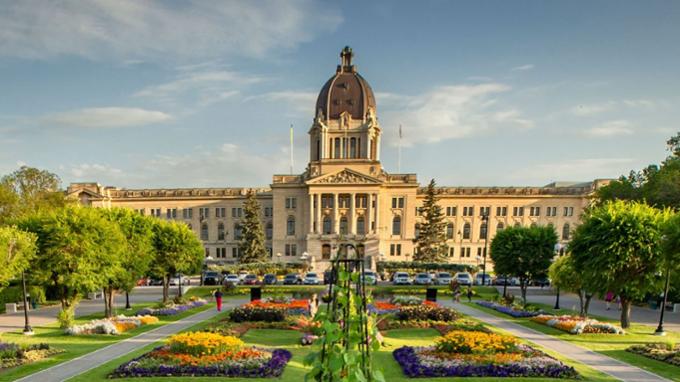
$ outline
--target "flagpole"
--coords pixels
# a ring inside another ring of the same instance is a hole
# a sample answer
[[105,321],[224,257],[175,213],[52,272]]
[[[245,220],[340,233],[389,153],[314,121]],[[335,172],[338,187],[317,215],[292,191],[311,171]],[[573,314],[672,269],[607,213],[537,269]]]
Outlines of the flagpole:
[[293,175],[294,160],[293,145],[293,124],[291,124],[290,127],[290,174]]
[[402,137],[402,127],[400,123],[399,128],[399,132],[398,151],[398,173],[401,174],[401,161]]

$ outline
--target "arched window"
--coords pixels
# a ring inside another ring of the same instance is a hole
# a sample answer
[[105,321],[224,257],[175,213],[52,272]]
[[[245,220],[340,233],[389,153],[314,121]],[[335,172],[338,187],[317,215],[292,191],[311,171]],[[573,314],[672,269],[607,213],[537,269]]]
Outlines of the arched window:
[[363,216],[359,216],[357,219],[356,226],[356,230],[358,235],[364,235],[365,233],[365,220]]
[[465,223],[463,230],[463,239],[469,240],[471,235],[471,228],[470,223]]
[[330,260],[331,256],[331,248],[330,244],[323,244],[322,247],[322,259],[325,260]]
[[218,240],[222,241],[225,240],[225,228],[223,223],[219,221],[218,226]]
[[454,224],[451,222],[447,223],[446,234],[447,239],[453,239],[454,235]]
[[324,216],[323,221],[323,233],[326,234],[331,234],[332,232],[332,225],[330,216]]
[[334,157],[335,159],[339,159],[341,156],[341,143],[340,138],[335,138],[334,143]]
[[209,240],[209,233],[208,224],[206,223],[202,223],[201,227],[201,231],[200,234],[201,240],[205,241]]
[[350,138],[350,158],[356,158],[357,151],[356,138]]
[[500,221],[497,225],[497,226],[496,230],[499,231],[503,230],[504,228],[504,224],[501,222]]
[[286,227],[287,236],[294,236],[295,234],[295,219],[293,216],[289,216],[287,220],[287,229]]
[[240,224],[239,223],[235,223],[234,226],[234,239],[236,240],[240,240],[242,236],[242,228]]
[[415,226],[414,234],[416,239],[418,239],[420,234],[420,227],[421,227],[420,223],[416,223]]
[[348,232],[348,219],[344,216],[340,218],[339,225],[340,234],[346,235]]
[[567,223],[565,223],[563,227],[562,234],[562,240],[569,240],[570,238],[570,225]]
[[265,236],[267,240],[271,240],[273,236],[273,224],[270,222],[269,221],[266,225],[265,232]]
[[485,239],[487,238],[488,228],[487,223],[482,223],[480,226],[480,240]]
[[401,235],[401,218],[400,216],[396,216],[393,218],[392,227],[392,235]]

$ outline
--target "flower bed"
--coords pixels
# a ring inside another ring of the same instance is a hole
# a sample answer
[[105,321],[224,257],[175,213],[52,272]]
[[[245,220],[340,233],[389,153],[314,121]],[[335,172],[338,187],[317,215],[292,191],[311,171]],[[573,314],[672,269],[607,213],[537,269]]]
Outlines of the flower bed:
[[0,342],[0,369],[4,369],[18,366],[38,361],[59,353],[64,351],[60,349],[56,349],[45,343],[23,346],[14,343]]
[[273,308],[284,309],[288,315],[310,315],[310,304],[309,300],[303,299],[298,300],[292,299],[271,299],[256,300],[244,305],[244,307],[263,308]]
[[204,299],[196,298],[191,301],[184,304],[170,304],[166,306],[155,308],[145,308],[140,310],[136,312],[136,315],[141,316],[149,315],[154,316],[168,316],[175,315],[204,305],[207,303]]
[[176,335],[169,338],[166,345],[157,348],[118,367],[108,377],[113,378],[167,376],[213,376],[259,378],[266,377],[279,377],[292,356],[289,351],[281,349],[270,350],[246,346],[240,339],[215,333],[201,332],[189,332]]
[[640,355],[676,366],[680,366],[680,345],[669,343],[649,343],[642,345],[634,345],[626,349],[626,351]]
[[579,376],[574,369],[547,355],[526,345],[519,344],[514,337],[485,332],[467,331],[451,331],[446,336],[438,338],[435,346],[425,347],[413,347],[407,346],[394,350],[393,355],[407,377],[539,377],[562,378],[575,378]]
[[516,318],[534,317],[540,315],[545,313],[541,311],[529,311],[525,310],[512,306],[508,306],[488,301],[477,301],[476,304],[484,307],[489,308]]
[[129,317],[122,315],[121,315],[108,319],[93,320],[85,324],[79,325],[75,325],[66,329],[65,332],[70,335],[82,335],[99,334],[118,335],[129,330],[145,325],[156,323],[159,321],[157,317],[151,316],[139,316]]
[[439,305],[435,302],[427,301],[421,298],[414,296],[394,296],[388,301],[383,300],[379,301],[375,301],[368,306],[369,312],[378,314],[379,315],[397,313],[402,307],[412,307],[424,305],[435,307]]
[[623,334],[625,333],[623,329],[617,326],[607,323],[600,322],[593,319],[586,319],[576,316],[564,315],[560,316],[544,315],[539,315],[530,319],[533,321],[564,331],[571,334]]
[[399,320],[383,319],[377,322],[377,326],[380,331],[384,331],[398,329],[422,329],[429,328],[437,330],[442,336],[453,330],[479,331],[484,332],[490,332],[490,330],[480,323],[472,321],[459,319],[454,322],[446,321],[424,320]]

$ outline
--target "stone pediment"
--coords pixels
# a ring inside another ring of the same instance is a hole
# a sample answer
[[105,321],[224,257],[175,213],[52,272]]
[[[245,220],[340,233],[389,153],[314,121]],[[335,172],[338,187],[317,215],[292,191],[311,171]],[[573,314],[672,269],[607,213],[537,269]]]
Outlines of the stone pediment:
[[309,184],[381,184],[382,182],[378,179],[347,169],[345,169],[338,172],[321,176],[310,180],[305,183]]

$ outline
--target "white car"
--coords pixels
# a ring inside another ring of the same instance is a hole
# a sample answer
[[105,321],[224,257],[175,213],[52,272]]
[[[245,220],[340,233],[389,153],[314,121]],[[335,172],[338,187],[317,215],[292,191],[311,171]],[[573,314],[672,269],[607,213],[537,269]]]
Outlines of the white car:
[[464,286],[472,285],[473,281],[471,274],[467,272],[459,272],[454,276],[457,281],[459,285],[466,285]]
[[242,282],[244,279],[249,273],[246,271],[240,271],[238,274],[239,281]]
[[452,277],[450,273],[446,272],[440,272],[436,274],[435,282],[439,285],[448,285],[452,282]]
[[432,283],[432,279],[429,273],[418,273],[415,278],[414,280],[414,284],[417,285],[429,285]]
[[[175,275],[175,277],[170,278],[169,283],[170,286],[175,286],[179,284],[180,282],[180,277],[179,275]],[[185,276],[181,276],[181,281],[182,285],[188,285],[190,284],[190,280],[189,278]]]
[[321,280],[316,272],[308,272],[305,276],[303,280],[303,284],[308,285],[317,285],[321,284]]
[[485,281],[486,282],[482,283],[483,275],[482,273],[477,273],[475,277],[475,285],[492,285],[492,276],[487,273],[485,276]]
[[404,272],[396,272],[393,277],[393,284],[396,285],[410,285],[412,282],[408,273]]
[[362,277],[366,285],[377,285],[377,276],[375,272],[371,271],[364,271]]
[[225,284],[227,282],[233,283],[231,284],[236,285],[240,284],[241,281],[238,275],[234,274],[230,274],[226,276],[224,280]]

